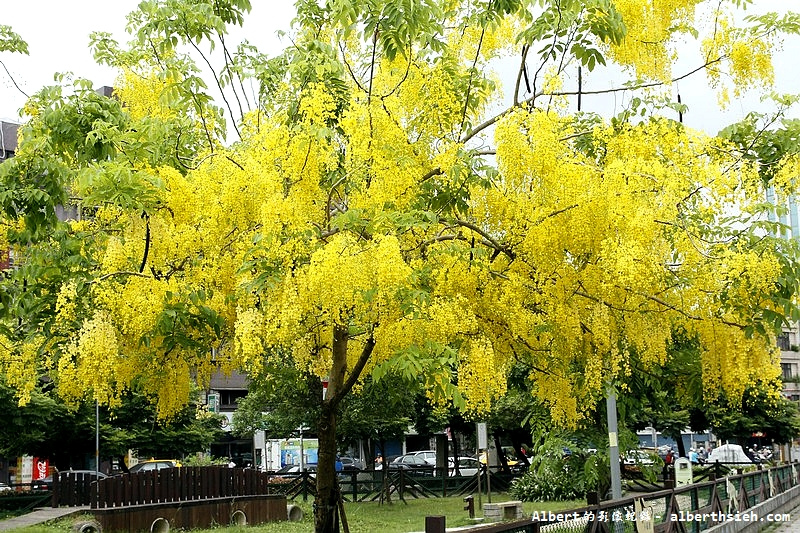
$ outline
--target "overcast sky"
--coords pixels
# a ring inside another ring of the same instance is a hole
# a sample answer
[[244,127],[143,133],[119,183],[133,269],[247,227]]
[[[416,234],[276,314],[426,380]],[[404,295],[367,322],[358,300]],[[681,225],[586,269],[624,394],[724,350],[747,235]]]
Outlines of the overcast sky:
[[[53,73],[71,71],[77,76],[91,79],[96,86],[113,85],[116,73],[112,70],[95,65],[88,46],[90,32],[98,30],[112,33],[119,42],[127,42],[130,38],[125,32],[126,14],[137,7],[139,0],[32,0],[20,1],[4,0],[0,16],[0,24],[9,25],[30,44],[30,56],[2,53],[0,57],[25,92],[31,94],[43,86],[53,84]],[[716,95],[708,86],[705,75],[701,73],[673,87],[674,93],[680,92],[683,101],[690,109],[683,119],[686,124],[713,134],[725,125],[740,119],[752,108],[766,109],[758,101],[758,95],[750,94],[730,105],[725,112],[718,110]],[[269,55],[274,55],[283,47],[275,34],[279,29],[287,30],[293,15],[293,0],[252,0],[253,10],[247,18],[243,32],[249,40]],[[787,42],[776,63],[776,79],[779,92],[800,92],[800,70],[795,59],[800,52],[800,37]],[[0,118],[18,120],[17,112],[26,99],[13,85],[4,72],[0,71]],[[615,96],[584,97],[584,110],[597,110],[607,116],[622,110],[626,96],[619,94]],[[584,89],[589,90],[621,85],[625,78],[596,71],[584,76]],[[771,10],[785,12],[797,0],[755,0],[748,13],[759,13]],[[674,74],[679,75],[698,66],[700,62],[696,43],[691,43],[681,55],[681,62]],[[500,73],[511,80],[514,73]]]

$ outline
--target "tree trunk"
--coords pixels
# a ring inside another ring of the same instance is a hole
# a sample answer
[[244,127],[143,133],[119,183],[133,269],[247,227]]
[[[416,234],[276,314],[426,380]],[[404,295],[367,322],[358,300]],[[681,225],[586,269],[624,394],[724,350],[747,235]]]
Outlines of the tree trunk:
[[512,433],[511,438],[512,444],[514,448],[516,454],[516,458],[520,461],[524,462],[526,466],[530,466],[530,462],[528,457],[523,451],[522,441],[517,434]]
[[[499,460],[503,471],[507,474],[511,474],[510,468],[508,464],[508,460],[503,450],[501,444],[500,436],[495,434],[493,439],[498,455]],[[488,449],[487,451],[487,472],[488,470]]]
[[317,492],[314,504],[314,513],[315,533],[338,533],[338,483],[335,468],[335,461],[337,452],[336,433],[336,424],[338,407],[343,397],[347,395],[361,374],[375,346],[374,338],[370,336],[365,343],[362,352],[345,380],[347,372],[348,332],[347,325],[338,324],[333,327],[332,360],[326,396],[321,405],[318,427],[318,445]]
[[682,434],[680,430],[675,431],[667,430],[662,430],[662,433],[676,441],[677,451],[677,457],[687,457],[686,452],[685,446],[683,441]]
[[454,475],[460,476],[459,459],[461,453],[459,443],[457,436],[457,432],[451,427],[451,431],[454,453]]
[[314,504],[315,514],[315,533],[337,533],[335,526],[335,517],[337,510],[336,476],[335,467],[336,445],[335,433],[336,423],[335,411],[323,405],[318,424],[318,441],[317,492]]
[[338,533],[338,523],[336,519],[338,508],[337,478],[335,468],[335,460],[337,452],[336,437],[336,427],[337,395],[342,394],[347,362],[347,347],[348,335],[346,326],[334,326],[332,363],[326,398],[322,403],[318,425],[318,443],[317,492],[314,503],[315,533]]

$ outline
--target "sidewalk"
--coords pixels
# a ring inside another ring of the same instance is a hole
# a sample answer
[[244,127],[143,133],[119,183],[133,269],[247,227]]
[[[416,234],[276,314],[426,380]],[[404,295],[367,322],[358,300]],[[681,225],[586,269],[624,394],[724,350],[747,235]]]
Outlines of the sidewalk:
[[34,525],[75,514],[80,514],[91,510],[87,505],[80,507],[44,508],[39,508],[27,514],[4,520],[0,520],[0,531],[5,531]]
[[800,533],[800,506],[791,510],[790,513],[791,521],[778,524],[776,523],[771,526],[766,530],[772,533]]

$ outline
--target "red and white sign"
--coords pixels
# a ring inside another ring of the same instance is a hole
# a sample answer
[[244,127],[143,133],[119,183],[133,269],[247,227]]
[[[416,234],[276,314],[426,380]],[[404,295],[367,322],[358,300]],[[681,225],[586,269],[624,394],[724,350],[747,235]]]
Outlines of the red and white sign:
[[327,391],[328,387],[329,379],[330,378],[326,377],[325,378],[321,378],[322,388],[322,396],[323,402],[326,398]]
[[48,476],[49,466],[49,459],[45,458],[33,458],[33,467],[32,478],[34,481],[43,479]]

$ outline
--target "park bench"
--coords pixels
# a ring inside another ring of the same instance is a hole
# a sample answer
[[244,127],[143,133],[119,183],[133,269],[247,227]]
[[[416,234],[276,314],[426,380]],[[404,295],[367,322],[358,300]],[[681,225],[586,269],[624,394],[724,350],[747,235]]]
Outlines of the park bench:
[[522,501],[505,501],[507,502],[485,503],[483,507],[484,516],[487,521],[494,521],[520,519],[523,516]]

